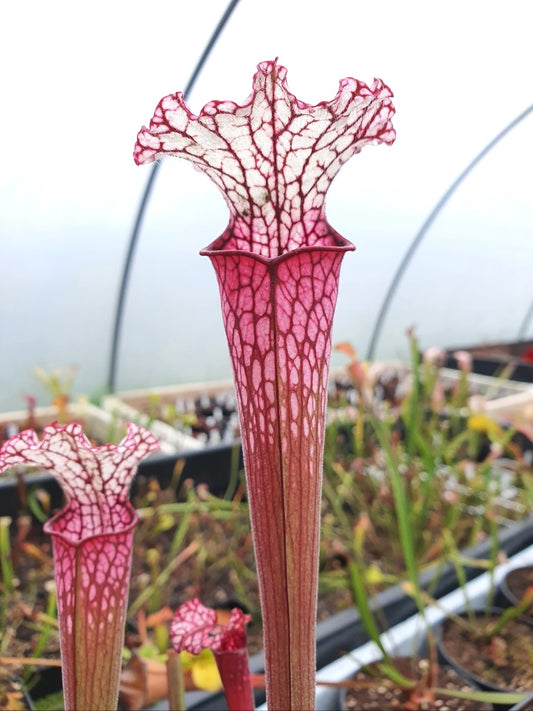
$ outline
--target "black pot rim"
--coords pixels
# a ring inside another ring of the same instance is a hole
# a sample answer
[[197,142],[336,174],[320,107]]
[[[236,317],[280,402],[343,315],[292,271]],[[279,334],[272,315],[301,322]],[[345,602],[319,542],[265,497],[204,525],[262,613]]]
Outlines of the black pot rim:
[[[442,639],[442,629],[448,623],[454,623],[453,618],[446,618],[436,627],[436,640],[439,656],[443,659],[445,663],[453,668],[463,677],[483,689],[497,692],[510,693],[528,693],[530,689],[520,690],[499,686],[477,675],[469,670],[456,660],[448,653],[445,645]],[[484,616],[488,614],[500,615],[504,612],[503,608],[490,606],[485,608],[474,608],[471,613],[475,616]],[[520,616],[516,620],[523,623],[529,627],[533,628],[533,620]],[[458,617],[467,617],[467,612],[458,613]]]

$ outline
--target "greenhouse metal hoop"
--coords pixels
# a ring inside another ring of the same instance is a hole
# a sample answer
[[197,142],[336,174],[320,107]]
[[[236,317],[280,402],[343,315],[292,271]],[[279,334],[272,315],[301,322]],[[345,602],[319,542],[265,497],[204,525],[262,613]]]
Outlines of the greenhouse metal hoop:
[[[138,209],[130,238],[122,275],[115,313],[107,385],[108,392],[114,392],[115,387],[118,352],[124,308],[128,283],[136,246],[147,205],[161,164],[159,159],[152,166]],[[225,10],[206,45],[195,67],[183,93],[185,99],[187,99],[197,80],[199,75],[229,20],[239,0],[230,0]]]
[[[435,205],[410,244],[392,279],[382,304],[374,327],[366,357],[367,360],[373,360],[377,343],[385,319],[400,282],[415,252],[437,216],[460,185],[471,172],[499,141],[521,122],[533,109],[533,104],[521,113],[493,138],[459,175],[445,192]],[[533,314],[533,303],[529,309],[522,325],[520,333],[525,332],[529,320]]]

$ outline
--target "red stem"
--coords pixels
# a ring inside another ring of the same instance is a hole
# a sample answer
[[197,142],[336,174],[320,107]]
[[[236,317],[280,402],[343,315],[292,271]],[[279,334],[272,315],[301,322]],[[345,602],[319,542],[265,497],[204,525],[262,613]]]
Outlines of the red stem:
[[255,706],[250,676],[247,649],[241,649],[239,650],[214,653],[215,658],[222,682],[229,711],[253,711]]

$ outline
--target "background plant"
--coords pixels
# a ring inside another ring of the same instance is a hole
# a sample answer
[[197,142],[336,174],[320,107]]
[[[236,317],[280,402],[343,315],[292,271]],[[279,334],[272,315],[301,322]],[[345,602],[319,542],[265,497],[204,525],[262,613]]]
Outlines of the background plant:
[[[365,397],[358,397],[353,377],[338,377],[330,392],[330,421],[326,433],[324,494],[322,504],[322,522],[319,613],[323,616],[353,603],[355,580],[365,601],[383,586],[407,579],[404,551],[400,538],[390,463],[394,463],[403,486],[406,515],[413,537],[413,559],[417,572],[435,563],[435,577],[446,560],[452,562],[458,572],[472,564],[488,566],[498,561],[498,526],[528,514],[533,473],[513,440],[514,431],[477,421],[472,428],[466,393],[461,392],[461,405],[455,409],[457,429],[442,428],[443,414],[456,396],[455,386],[446,387],[436,363],[418,363],[417,401],[412,399],[411,368],[359,365],[359,391],[364,387]],[[156,480],[138,476],[133,502],[141,519],[134,538],[134,553],[128,617],[132,626],[126,640],[132,649],[144,652],[135,630],[166,607],[173,609],[194,596],[212,607],[225,607],[237,603],[253,614],[249,634],[251,652],[261,649],[261,619],[244,478],[236,466],[233,476],[241,484],[232,486],[226,497],[214,497],[205,487],[186,482],[178,489],[182,466],[178,461],[172,481],[163,489]],[[37,525],[28,526],[28,509],[13,518],[8,539],[3,538],[4,574],[1,587],[9,629],[25,629],[18,637],[46,637],[41,656],[53,659],[58,657],[56,628],[45,621],[47,598],[42,584],[52,577],[49,544]],[[491,560],[472,562],[461,553],[462,547],[489,535],[493,540]],[[162,617],[159,625],[149,628],[149,644],[163,656],[168,646],[168,620]],[[37,486],[29,484],[24,497],[43,522],[52,514]],[[3,656],[32,655],[32,651],[14,646],[15,632],[2,637]],[[406,432],[409,422],[416,422],[421,436],[412,439],[412,451],[408,452]],[[10,590],[9,560],[13,560],[15,591]],[[425,415],[413,414],[413,401]],[[469,454],[484,451],[481,461]],[[506,453],[503,463],[494,454]],[[18,597],[24,606],[12,603]]]
[[[445,559],[449,552],[449,538],[460,549],[494,534],[498,526],[526,516],[530,510],[530,494],[533,472],[515,440],[516,432],[468,409],[469,394],[464,373],[450,386],[443,381],[439,363],[431,358],[421,362],[416,338],[410,333],[412,359],[410,369],[400,366],[383,369],[376,376],[356,360],[355,351],[343,343],[340,348],[352,358],[348,368],[350,389],[340,387],[335,397],[336,409],[330,409],[330,423],[326,432],[322,546],[331,545],[323,553],[335,551],[340,559],[345,558],[347,568],[354,557],[364,555],[369,593],[386,583],[401,579],[406,573],[406,553],[419,572],[431,564]],[[401,526],[409,526],[412,551],[406,551]]]

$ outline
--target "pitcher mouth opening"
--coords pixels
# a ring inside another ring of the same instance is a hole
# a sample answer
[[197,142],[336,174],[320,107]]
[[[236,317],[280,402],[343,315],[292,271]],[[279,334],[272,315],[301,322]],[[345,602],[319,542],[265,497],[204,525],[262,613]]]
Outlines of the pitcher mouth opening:
[[280,254],[269,256],[258,253],[252,250],[226,246],[229,240],[223,234],[206,247],[200,251],[200,255],[212,258],[223,257],[223,256],[241,258],[248,258],[253,259],[267,266],[273,266],[292,257],[305,253],[314,252],[336,252],[343,253],[357,250],[356,248],[350,241],[335,232],[335,243],[322,245],[318,243],[311,245],[304,245],[284,251]]

